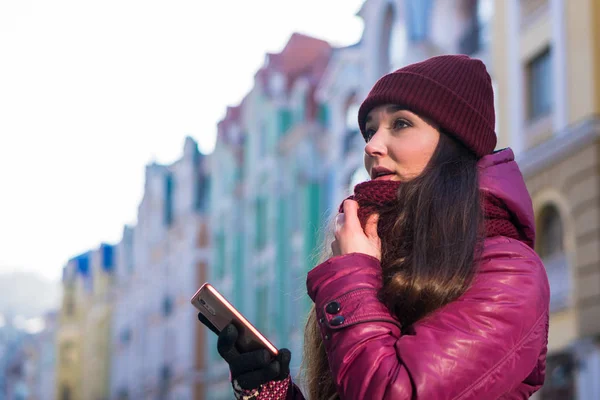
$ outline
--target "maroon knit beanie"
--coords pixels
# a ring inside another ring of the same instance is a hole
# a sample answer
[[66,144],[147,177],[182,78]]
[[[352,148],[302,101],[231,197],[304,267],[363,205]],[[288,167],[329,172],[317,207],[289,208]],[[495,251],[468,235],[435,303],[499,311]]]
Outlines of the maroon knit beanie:
[[371,90],[359,109],[358,120],[361,131],[364,137],[367,114],[378,105],[391,104],[403,106],[407,109],[438,124],[441,130],[454,136],[479,157],[492,153],[496,145],[494,102],[491,79],[482,61],[463,55],[445,55],[431,58],[421,62],[409,65],[380,78]]

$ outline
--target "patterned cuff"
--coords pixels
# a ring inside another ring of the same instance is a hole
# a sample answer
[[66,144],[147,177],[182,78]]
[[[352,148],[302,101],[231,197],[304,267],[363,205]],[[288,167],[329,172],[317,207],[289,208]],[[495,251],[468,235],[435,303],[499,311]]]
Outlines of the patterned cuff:
[[291,377],[289,375],[286,379],[278,381],[271,381],[262,385],[257,389],[253,389],[249,390],[241,388],[237,380],[232,381],[235,398],[238,400],[281,400],[286,398],[291,381]]

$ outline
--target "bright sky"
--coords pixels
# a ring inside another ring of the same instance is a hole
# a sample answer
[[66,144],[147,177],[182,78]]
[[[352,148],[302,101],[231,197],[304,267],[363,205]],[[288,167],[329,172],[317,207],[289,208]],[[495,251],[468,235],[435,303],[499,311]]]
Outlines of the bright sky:
[[0,9],[0,273],[13,270],[34,271],[52,279],[59,279],[63,264],[71,257],[99,245],[101,241],[118,242],[124,224],[135,222],[137,208],[142,195],[145,165],[153,160],[166,164],[180,158],[186,134],[195,137],[204,153],[212,151],[217,121],[222,117],[226,106],[237,104],[253,84],[253,75],[263,62],[265,53],[280,51],[294,31],[328,40],[335,45],[350,45],[361,39],[362,21],[355,15],[363,0],[259,0],[209,1],[105,0],[100,2],[75,0],[1,0]]

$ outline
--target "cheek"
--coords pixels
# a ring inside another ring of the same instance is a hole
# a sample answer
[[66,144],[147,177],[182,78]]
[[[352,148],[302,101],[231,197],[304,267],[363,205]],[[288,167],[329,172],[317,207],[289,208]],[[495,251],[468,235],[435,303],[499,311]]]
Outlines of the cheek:
[[418,135],[419,134],[408,137],[398,138],[397,145],[392,149],[393,157],[397,162],[399,167],[407,177],[414,177],[420,174],[427,165],[433,154],[437,146],[439,140],[439,136],[426,134]]

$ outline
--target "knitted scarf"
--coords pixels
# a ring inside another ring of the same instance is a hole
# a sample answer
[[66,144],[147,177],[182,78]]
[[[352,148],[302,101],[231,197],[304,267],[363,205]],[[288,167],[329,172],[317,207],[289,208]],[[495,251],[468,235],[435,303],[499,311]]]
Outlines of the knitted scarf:
[[[484,216],[486,237],[504,236],[518,240],[523,242],[529,246],[534,247],[532,241],[517,226],[513,217],[503,202],[492,194],[486,191],[480,191]],[[383,181],[371,180],[360,183],[354,187],[354,194],[347,198],[358,202],[359,206],[358,213],[358,217],[363,228],[369,216],[386,206],[392,205],[396,198],[400,182],[387,180]],[[378,227],[378,231],[380,238],[391,226],[390,221],[379,221]],[[343,212],[343,202],[339,208],[339,212]]]

